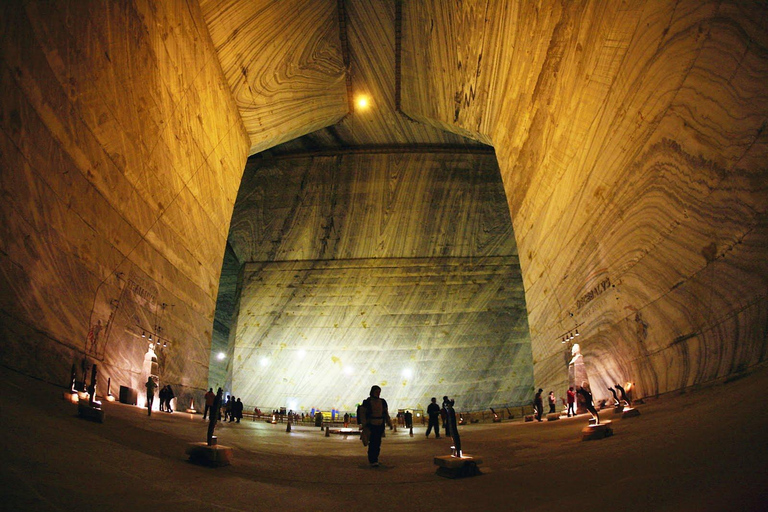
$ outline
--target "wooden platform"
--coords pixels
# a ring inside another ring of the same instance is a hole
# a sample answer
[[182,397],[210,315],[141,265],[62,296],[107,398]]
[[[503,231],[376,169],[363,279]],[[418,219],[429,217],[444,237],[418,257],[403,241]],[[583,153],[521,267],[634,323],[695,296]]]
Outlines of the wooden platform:
[[329,431],[330,434],[343,435],[354,435],[359,436],[362,431],[356,428],[330,428]]
[[103,409],[95,407],[90,406],[87,402],[80,402],[78,405],[78,415],[83,418],[92,421],[103,423],[105,415]]
[[597,440],[612,436],[613,432],[611,426],[611,421],[606,421],[599,424],[594,425],[590,425],[582,429],[582,441]]
[[452,455],[438,456],[434,458],[434,464],[438,466],[436,474],[447,478],[461,478],[482,475],[478,467],[483,462],[481,458],[466,454],[461,457],[453,457]]
[[556,421],[560,419],[560,414],[558,413],[548,413],[546,417],[547,421]]
[[190,462],[207,466],[220,467],[230,465],[232,460],[232,448],[221,445],[215,445],[209,446],[203,441],[198,443],[189,443],[186,453],[189,457]]
[[624,419],[638,416],[640,415],[640,411],[638,409],[634,408],[625,408],[622,413],[622,419]]

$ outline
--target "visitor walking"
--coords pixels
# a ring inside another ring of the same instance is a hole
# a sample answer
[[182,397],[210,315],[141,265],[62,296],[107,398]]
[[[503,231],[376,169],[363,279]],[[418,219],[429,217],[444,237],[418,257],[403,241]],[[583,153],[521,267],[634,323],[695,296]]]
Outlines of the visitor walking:
[[381,442],[386,424],[392,429],[392,423],[388,411],[388,406],[386,400],[380,398],[381,388],[375,384],[371,389],[369,397],[363,401],[360,408],[361,418],[361,422],[363,426],[363,433],[361,437],[364,445],[368,446],[368,460],[371,467],[377,467],[380,465],[378,460],[380,452]]
[[240,423],[241,418],[242,420],[243,412],[243,404],[240,399],[241,398],[237,398],[236,402],[233,403],[234,413],[236,421],[236,423]]
[[533,403],[536,417],[537,421],[542,422],[543,406],[543,401],[542,396],[543,389],[539,388],[535,396]]
[[167,397],[167,388],[168,387],[165,386],[161,387],[158,394],[159,402],[159,411],[162,412],[165,410],[165,405]]
[[166,387],[165,400],[165,411],[169,413],[172,413],[173,411],[171,407],[171,400],[175,398],[175,395],[169,383]]
[[429,418],[429,421],[426,433],[427,438],[434,427],[435,434],[435,438],[440,438],[440,434],[439,421],[441,412],[440,407],[436,402],[436,398],[432,396],[431,402],[427,409],[427,413]]
[[555,395],[553,391],[550,391],[549,394],[548,398],[549,404],[549,413],[551,414],[556,412],[556,399]]
[[148,412],[148,416],[151,416],[152,407],[154,400],[155,390],[157,387],[157,385],[152,377],[150,376],[147,381],[145,385],[146,389],[147,404]]
[[210,412],[211,414],[211,410],[214,404],[215,395],[210,387],[209,390],[204,396],[205,400],[205,406],[203,419],[204,421]]
[[574,389],[571,385],[567,392],[567,414],[569,418],[571,415],[576,416],[575,407],[574,408],[575,400],[575,394]]

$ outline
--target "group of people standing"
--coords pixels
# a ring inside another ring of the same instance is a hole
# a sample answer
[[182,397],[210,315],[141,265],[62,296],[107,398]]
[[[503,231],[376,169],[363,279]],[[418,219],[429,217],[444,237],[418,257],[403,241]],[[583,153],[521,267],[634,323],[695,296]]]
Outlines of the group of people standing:
[[159,411],[165,412],[172,413],[173,411],[171,407],[171,400],[176,397],[170,385],[166,385],[166,386],[160,389],[159,396],[160,401],[159,404]]
[[223,417],[225,421],[234,422],[239,423],[243,416],[243,410],[244,406],[240,399],[230,395],[227,401],[223,407]]
[[[578,395],[579,401],[595,419],[599,424],[599,416],[594,406],[593,396],[586,386],[576,386],[576,389],[572,386],[566,391],[567,417],[576,416],[576,404]],[[536,420],[541,422],[544,408],[542,395],[543,389],[539,388],[533,400],[534,412]],[[556,413],[556,405],[557,399],[553,391],[550,391],[548,397],[549,413]]]
[[[176,397],[170,385],[167,385],[160,389],[159,396],[160,401],[159,404],[159,410],[165,412],[171,413],[173,411],[171,407],[171,400]],[[150,376],[145,384],[146,390],[146,405],[148,410],[148,414],[150,417],[155,397],[155,390],[159,387],[154,378]]]
[[[226,421],[239,423],[243,416],[243,410],[244,406],[240,399],[230,395],[225,403],[222,404],[217,412],[217,421],[221,420]],[[205,400],[205,407],[203,417],[204,422],[209,416],[209,414],[214,414],[213,410],[215,403],[216,395],[210,387],[204,396]]]

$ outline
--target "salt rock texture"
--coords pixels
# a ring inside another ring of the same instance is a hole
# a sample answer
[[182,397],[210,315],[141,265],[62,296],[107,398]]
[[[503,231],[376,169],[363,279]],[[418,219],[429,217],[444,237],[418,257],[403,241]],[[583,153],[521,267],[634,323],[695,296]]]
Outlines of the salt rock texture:
[[403,109],[412,117],[493,143],[502,174],[519,250],[529,314],[536,383],[560,389],[566,385],[567,348],[560,343],[563,334],[580,327],[582,350],[596,397],[608,397],[606,388],[617,382],[636,382],[636,393],[648,395],[686,387],[741,371],[766,358],[768,267],[766,263],[768,190],[766,118],[768,111],[767,6],[744,2],[658,1],[624,3],[603,1],[559,2],[424,2],[403,3]]
[[[565,334],[578,328],[585,362],[597,399],[615,382],[633,381],[637,395],[652,395],[736,374],[766,359],[768,321],[767,158],[768,8],[764,3],[698,0],[534,2],[463,1],[375,2],[371,0],[287,2],[135,1],[122,2],[13,0],[1,3],[0,105],[0,362],[24,372],[64,385],[71,365],[86,357],[116,384],[138,387],[147,331],[170,343],[160,353],[163,382],[175,385],[182,404],[206,387],[218,287],[231,218],[247,156],[323,128],[317,139],[334,144],[492,144],[500,170],[522,271],[536,386],[562,390],[567,378]],[[354,111],[353,96],[361,91],[382,95],[377,115],[366,121]]]
[[527,402],[533,383],[531,351],[520,267],[500,176],[492,153],[451,154],[401,153],[393,154],[360,154],[257,160],[249,164],[234,212],[229,240],[240,262],[246,263],[237,283],[235,315],[229,337],[232,345],[231,390],[236,396],[267,411],[286,404],[289,408],[354,411],[373,383],[380,384],[392,408],[426,409],[432,396],[448,394],[467,410]]
[[250,139],[249,154],[255,153],[335,123],[347,113],[347,92],[344,62],[339,37],[339,17],[336,11],[336,3],[328,0],[312,0],[299,2],[239,1],[200,0],[200,6],[220,63]]
[[71,365],[85,357],[98,364],[104,392],[109,377],[116,394],[118,384],[138,388],[146,342],[141,333],[159,335],[168,347],[157,346],[162,383],[175,385],[180,400],[206,384],[213,313],[230,218],[249,145],[248,138],[213,49],[200,11],[195,2],[9,2],[0,7],[2,24],[0,150],[2,156],[0,221],[1,363],[63,385],[68,383]]

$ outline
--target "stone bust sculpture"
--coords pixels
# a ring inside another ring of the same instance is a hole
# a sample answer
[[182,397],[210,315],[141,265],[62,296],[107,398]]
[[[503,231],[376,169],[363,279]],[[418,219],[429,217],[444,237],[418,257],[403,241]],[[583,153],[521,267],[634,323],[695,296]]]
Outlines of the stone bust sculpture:
[[569,364],[572,365],[583,363],[583,357],[580,351],[580,347],[579,344],[574,344],[571,351],[572,357],[572,358]]

